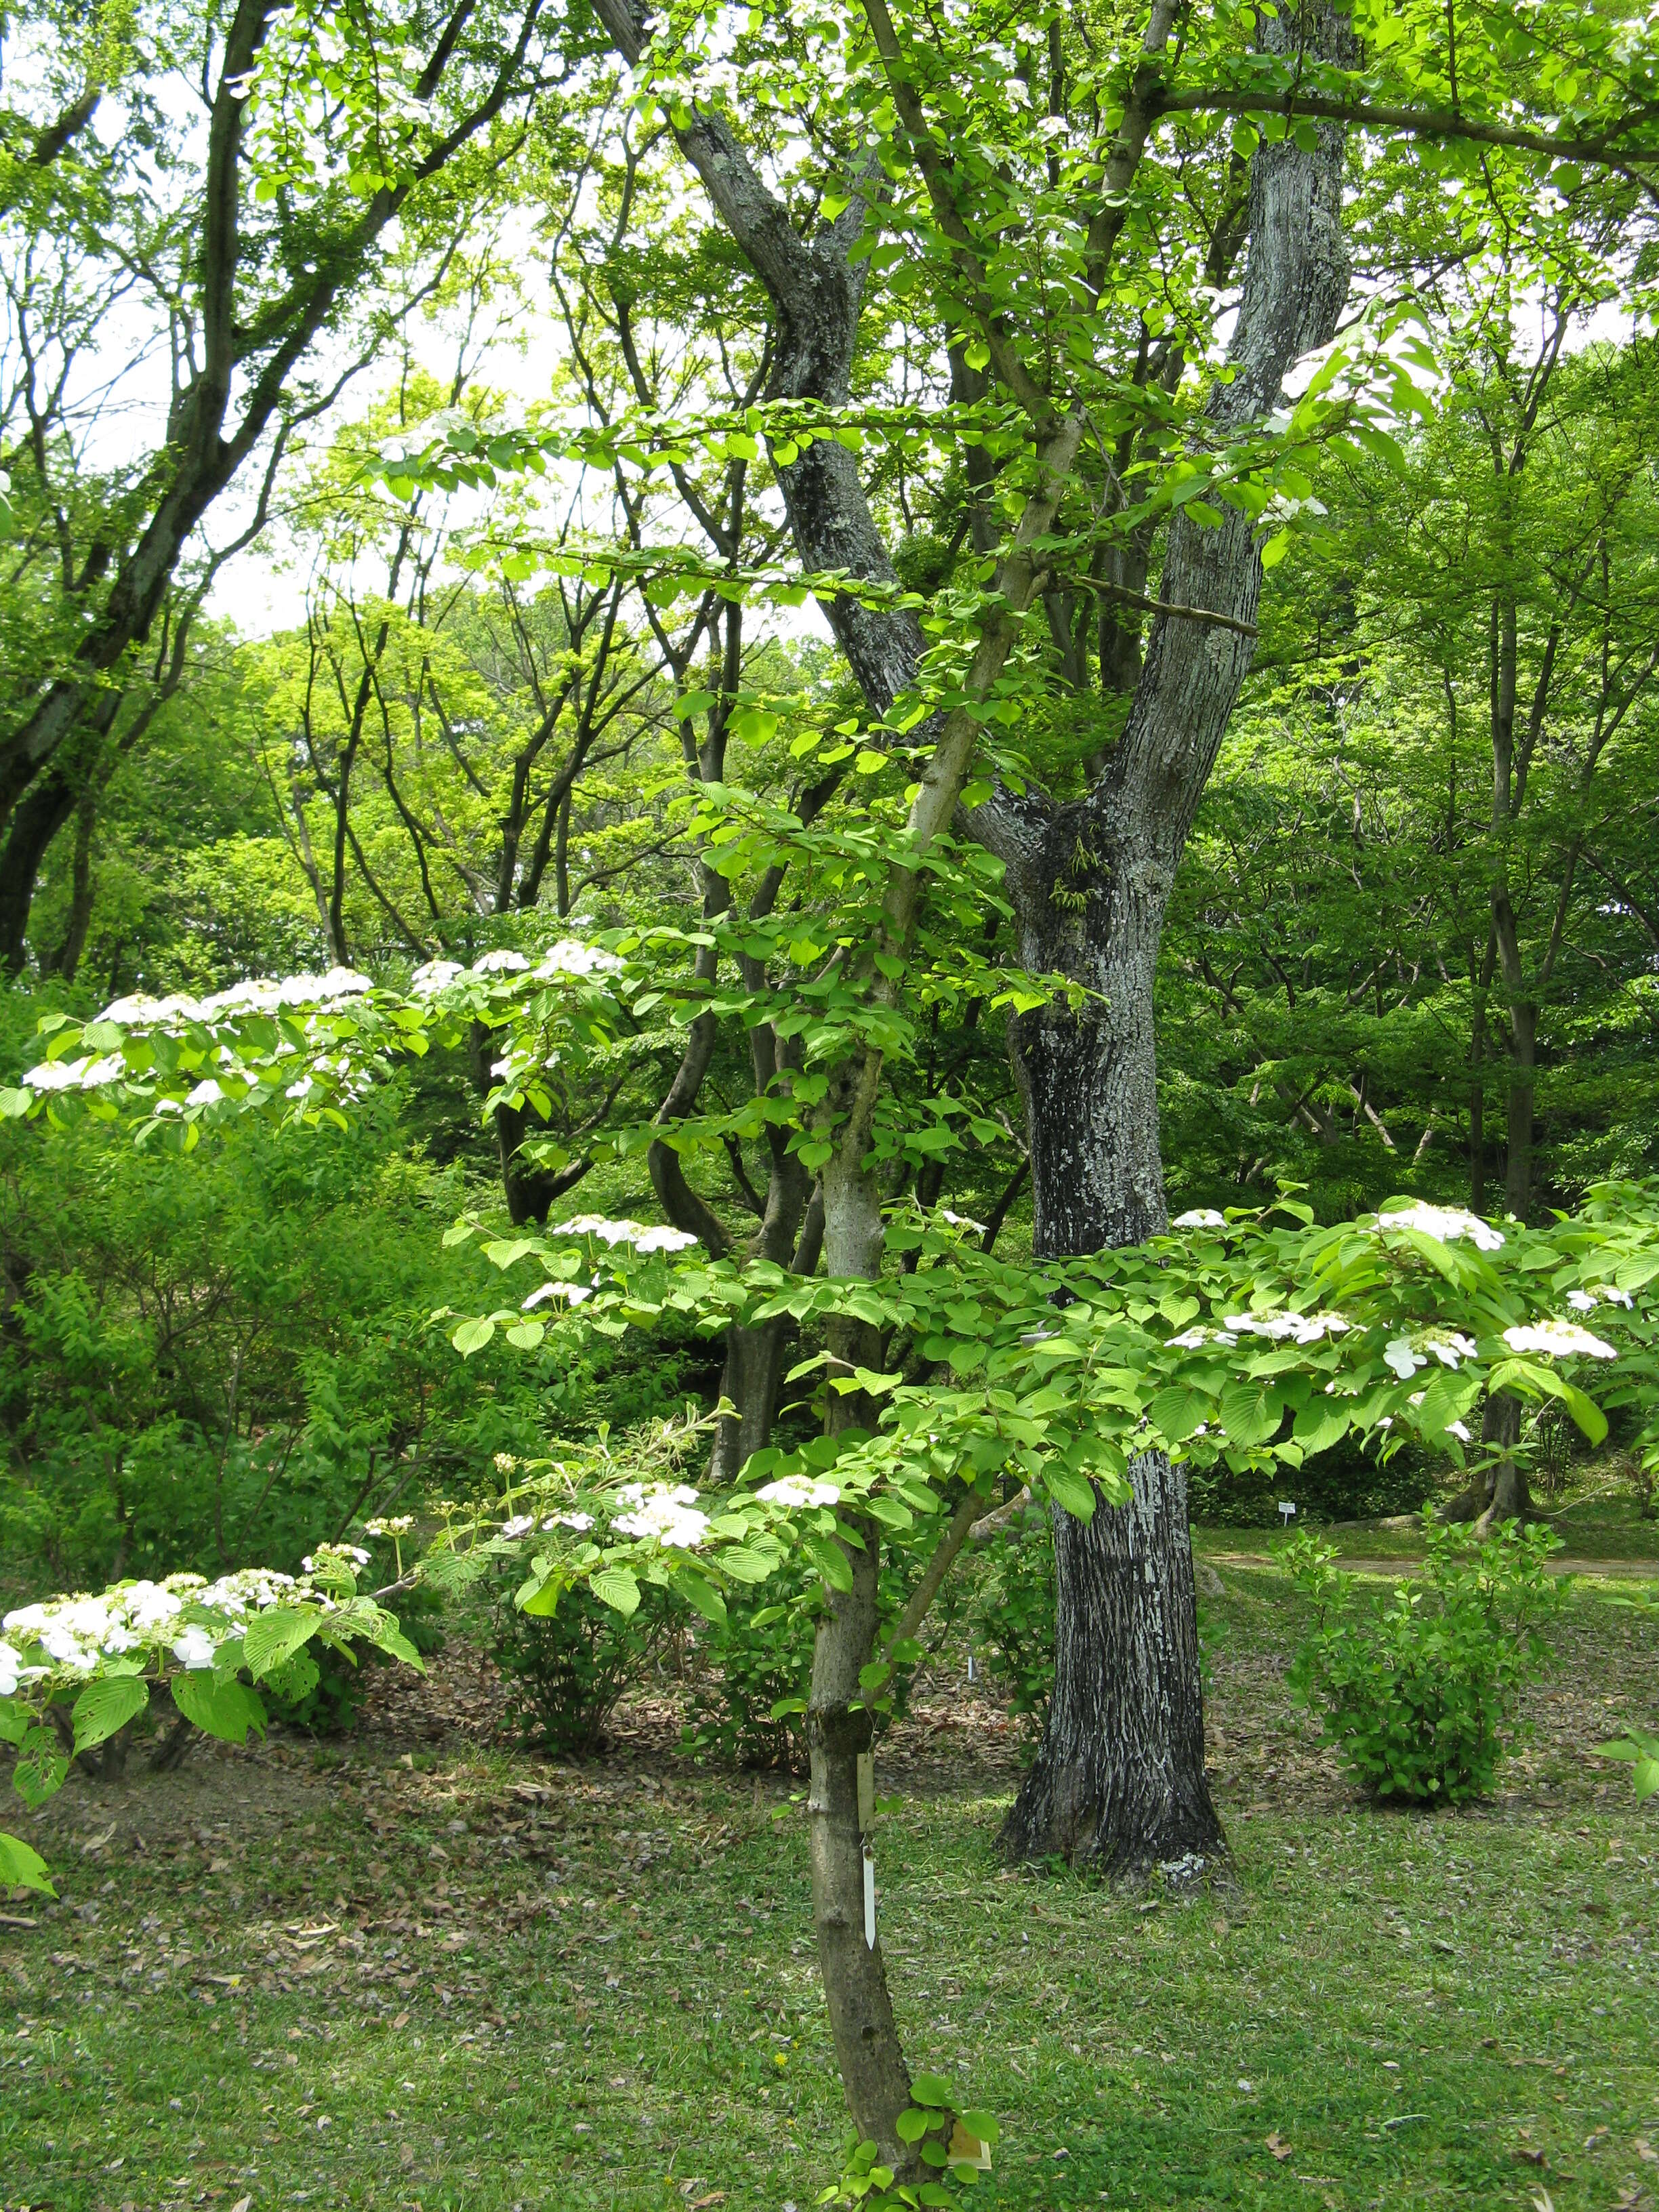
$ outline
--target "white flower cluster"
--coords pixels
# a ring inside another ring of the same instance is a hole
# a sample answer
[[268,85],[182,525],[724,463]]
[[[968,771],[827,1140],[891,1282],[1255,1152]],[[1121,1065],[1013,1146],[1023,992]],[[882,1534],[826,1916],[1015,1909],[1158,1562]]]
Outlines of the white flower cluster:
[[[208,1583],[197,1575],[178,1574],[160,1583],[146,1579],[118,1585],[100,1595],[83,1594],[33,1603],[8,1613],[0,1626],[26,1645],[37,1645],[48,1660],[74,1674],[94,1673],[100,1656],[116,1657],[137,1650],[168,1644],[180,1663],[187,1667],[210,1665],[218,1637],[201,1624],[184,1624],[175,1639],[171,1632],[186,1604],[235,1617],[274,1603],[294,1585],[294,1578],[264,1569],[249,1569]],[[18,1679],[30,1679],[45,1670],[24,1665],[9,1644],[9,1661],[0,1661],[0,1675],[11,1675],[12,1689],[0,1688],[0,1695],[14,1694]]]
[[1633,1306],[1633,1299],[1629,1292],[1611,1285],[1601,1285],[1589,1291],[1576,1288],[1567,1291],[1567,1303],[1574,1311],[1582,1314],[1595,1311],[1599,1303],[1614,1304],[1628,1310]]
[[373,1537],[382,1538],[398,1536],[409,1532],[414,1527],[414,1516],[406,1514],[394,1516],[377,1516],[366,1522],[364,1525],[366,1533]]
[[418,996],[432,996],[468,975],[530,975],[535,981],[550,981],[562,976],[585,976],[620,973],[625,964],[613,954],[574,938],[556,940],[534,964],[523,954],[511,948],[498,948],[483,954],[470,969],[459,962],[442,958],[417,966],[410,978],[410,989]]
[[696,1508],[697,1491],[689,1485],[637,1484],[624,1485],[617,1495],[629,1510],[614,1517],[612,1527],[620,1534],[655,1540],[672,1548],[695,1548],[706,1536],[709,1524],[708,1516]]
[[538,977],[550,977],[559,975],[586,975],[621,973],[625,964],[620,958],[605,950],[574,939],[556,940],[544,954],[534,971]]
[[1306,1315],[1286,1311],[1263,1316],[1227,1315],[1223,1317],[1224,1331],[1264,1336],[1274,1341],[1291,1340],[1299,1345],[1316,1344],[1328,1335],[1333,1336],[1346,1333],[1351,1326],[1345,1317],[1336,1313]]
[[532,1514],[511,1516],[501,1525],[498,1533],[502,1539],[515,1540],[532,1532],[536,1525],[536,1516]]
[[307,1556],[301,1562],[304,1572],[310,1574],[325,1571],[331,1566],[342,1565],[355,1569],[369,1564],[371,1554],[364,1547],[349,1543],[325,1543],[319,1546],[315,1554]]
[[373,989],[371,978],[338,965],[322,975],[301,974],[283,979],[248,979],[200,1000],[177,994],[160,1000],[140,994],[117,999],[98,1018],[129,1029],[150,1029],[197,1022],[209,1024],[245,1013],[269,1013],[297,1007],[310,1009],[335,1006]]
[[1188,1210],[1174,1219],[1171,1226],[1177,1229],[1192,1228],[1218,1228],[1226,1226],[1225,1215],[1214,1208],[1196,1208]]
[[21,1079],[22,1085],[39,1093],[59,1092],[75,1089],[93,1090],[125,1079],[127,1072],[124,1058],[118,1053],[94,1058],[85,1054],[71,1060],[42,1062],[25,1072]]
[[798,1475],[783,1478],[764,1486],[757,1493],[760,1500],[793,1509],[806,1509],[832,1506],[838,1503],[841,1494],[838,1486],[828,1480]]
[[556,1225],[553,1234],[562,1236],[592,1236],[611,1247],[630,1243],[641,1255],[659,1251],[674,1252],[690,1248],[699,1241],[693,1234],[667,1226],[647,1227],[630,1219],[611,1220],[598,1215],[580,1215]]
[[1574,1322],[1548,1318],[1536,1324],[1512,1327],[1504,1331],[1504,1341],[1517,1353],[1534,1352],[1548,1356],[1570,1356],[1580,1354],[1602,1359],[1613,1359],[1618,1356],[1615,1347]]
[[1496,1251],[1504,1244],[1504,1235],[1481,1218],[1462,1209],[1441,1207],[1419,1201],[1376,1217],[1377,1232],[1413,1229],[1443,1243],[1467,1238],[1482,1251]]
[[594,1516],[589,1513],[574,1509],[556,1513],[544,1519],[541,1525],[544,1531],[550,1531],[558,1526],[580,1533],[589,1530],[594,1526]]
[[543,1285],[528,1295],[522,1303],[521,1310],[527,1312],[544,1304],[557,1299],[565,1299],[574,1305],[583,1302],[592,1295],[591,1287],[571,1282],[550,1281]]
[[1197,1325],[1169,1339],[1169,1349],[1197,1350],[1212,1342],[1226,1349],[1236,1346],[1241,1335],[1257,1335],[1278,1342],[1290,1340],[1305,1346],[1347,1332],[1352,1325],[1340,1314],[1302,1314],[1281,1312],[1265,1316],[1231,1314],[1224,1316],[1224,1325],[1217,1329]]

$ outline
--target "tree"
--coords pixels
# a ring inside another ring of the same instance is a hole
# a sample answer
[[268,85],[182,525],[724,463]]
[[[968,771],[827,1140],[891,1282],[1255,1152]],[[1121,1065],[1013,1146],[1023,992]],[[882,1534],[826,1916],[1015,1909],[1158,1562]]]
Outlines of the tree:
[[[601,7],[621,53],[651,76],[684,154],[769,292],[779,332],[767,398],[843,405],[851,390],[868,270],[920,249],[960,405],[994,392],[1018,423],[1031,493],[975,647],[968,696],[999,685],[1026,609],[1042,604],[1062,648],[1073,650],[1099,605],[1139,605],[1157,501],[1135,505],[1123,477],[1179,450],[1182,419],[1158,410],[1205,340],[1200,279],[1224,273],[1240,233],[1232,148],[1200,129],[1162,165],[1146,157],[1161,120],[1254,107],[1331,118],[1273,134],[1254,155],[1243,313],[1193,448],[1161,490],[1170,524],[1154,632],[1122,735],[1097,767],[1089,799],[1055,801],[1006,781],[964,809],[964,824],[1004,861],[1026,963],[1109,990],[1107,1013],[1030,1012],[1018,1029],[1041,1250],[1141,1233],[1162,1217],[1152,1049],[1151,988],[1169,881],[1246,665],[1260,574],[1255,501],[1239,490],[1238,442],[1272,414],[1291,363],[1331,337],[1346,292],[1339,205],[1343,118],[1551,153],[1547,133],[1462,118],[1458,82],[1508,89],[1518,64],[1537,73],[1542,106],[1557,65],[1510,19],[1480,32],[1459,21],[1407,53],[1386,27],[1376,41],[1419,99],[1451,78],[1452,110],[1373,106],[1348,18],[1317,7],[1263,23],[1252,46],[1206,49],[1201,60],[1233,84],[1183,88],[1172,60],[1175,9],[1158,7],[1103,117],[1092,52],[1072,52],[1058,20],[1002,48],[1000,22],[944,32],[872,5],[832,94],[820,77],[766,99],[808,111],[842,179],[805,237],[723,110],[696,97],[696,57],[682,44],[658,60],[644,17],[618,0]],[[1178,1480],[1161,1500],[1149,1466],[1139,1519],[1155,1567],[1148,1578],[1103,1555],[1086,1576],[1060,1563],[1061,1638],[1079,1638],[1075,1663],[1062,1666],[1048,1747],[1008,1831],[1012,1848],[1065,1850],[1119,1866],[1213,1853],[1220,1839],[1203,1784],[1190,1577]],[[777,469],[801,565],[891,588],[896,573],[857,472],[823,440]],[[886,716],[919,681],[923,632],[905,613],[846,591],[824,593],[827,614],[872,714]],[[830,1266],[872,1266],[879,1232],[846,1152],[826,1175],[862,1222],[843,1249],[828,1231]],[[939,720],[920,836],[944,830],[968,776]],[[1135,1594],[1115,1627],[1131,1644],[1091,1642],[1091,1596],[1109,1580]],[[1113,1714],[1117,1749],[1072,1686],[1108,1680],[1146,1685]],[[1095,396],[1120,447],[1098,474],[1077,410]],[[967,527],[985,555],[997,544],[982,448]],[[1605,120],[1623,97],[1609,52],[1596,46],[1591,107]],[[1102,659],[1118,693],[1134,657],[1116,621],[1103,623]],[[873,122],[879,162],[837,136],[845,103]],[[1066,560],[1033,559],[1024,547],[1054,535],[1082,574],[1068,595]],[[1099,1549],[1130,1523],[1103,1514],[1077,1541]],[[1109,529],[1065,512],[1086,485]],[[1208,222],[1202,192],[1174,188],[1207,173],[1221,188]],[[807,41],[797,30],[777,40],[798,71]],[[751,27],[750,66],[781,65]],[[1104,537],[1118,566],[1097,582],[1096,550]],[[852,1075],[836,1102],[851,1112],[860,1079]]]
[[[562,50],[538,0],[520,9],[440,9],[356,26],[335,64],[323,52],[335,33],[331,11],[242,0],[225,15],[108,17],[88,49],[79,14],[46,3],[28,12],[27,31],[47,56],[33,161],[10,166],[3,240],[9,302],[6,461],[13,477],[19,576],[34,608],[25,650],[12,653],[0,725],[0,827],[5,830],[0,960],[19,967],[29,898],[44,852],[99,773],[106,747],[133,744],[171,661],[147,672],[143,652],[165,609],[179,640],[212,573],[264,526],[283,456],[298,425],[315,419],[434,281],[495,192],[532,100],[582,55],[580,33]],[[104,410],[148,386],[153,348],[171,361],[161,436],[113,473],[88,465]],[[137,354],[114,377],[88,384],[88,354],[112,297],[145,328]],[[264,465],[251,520],[218,550],[201,549],[200,528],[256,454]],[[123,110],[122,127],[96,133],[87,127],[101,106]],[[327,368],[317,357],[325,337],[336,349]]]

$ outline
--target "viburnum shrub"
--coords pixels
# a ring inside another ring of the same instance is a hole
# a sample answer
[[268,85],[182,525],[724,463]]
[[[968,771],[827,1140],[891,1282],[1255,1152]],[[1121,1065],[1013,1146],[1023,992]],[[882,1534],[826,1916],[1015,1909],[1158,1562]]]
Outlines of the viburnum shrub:
[[1437,1524],[1430,1516],[1421,1578],[1398,1582],[1388,1600],[1361,1600],[1359,1578],[1334,1568],[1335,1547],[1306,1531],[1285,1547],[1283,1557],[1297,1585],[1315,1605],[1316,1624],[1288,1678],[1297,1701],[1322,1711],[1325,1736],[1374,1796],[1461,1803],[1487,1793],[1517,1727],[1520,1698],[1547,1653],[1542,1629],[1565,1594],[1545,1563],[1561,1541],[1547,1528],[1507,1522],[1483,1540],[1468,1527]]

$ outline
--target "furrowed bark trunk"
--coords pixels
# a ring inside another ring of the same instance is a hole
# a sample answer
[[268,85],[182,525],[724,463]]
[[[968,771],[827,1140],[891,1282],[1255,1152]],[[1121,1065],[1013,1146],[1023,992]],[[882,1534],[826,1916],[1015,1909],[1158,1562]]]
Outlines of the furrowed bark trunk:
[[[1208,528],[1179,513],[1171,522],[1158,595],[1163,604],[1221,618],[1159,615],[1122,737],[1086,800],[1046,813],[1029,804],[987,810],[986,842],[1005,857],[1027,969],[1064,971],[1096,994],[1079,1012],[1048,1006],[1011,1024],[1011,1048],[1027,1112],[1036,1216],[1034,1250],[1044,1257],[1143,1239],[1165,1225],[1156,1094],[1152,989],[1164,913],[1183,844],[1250,660],[1262,572],[1251,523],[1232,510]],[[1132,1876],[1161,1867],[1195,1875],[1226,1850],[1204,1774],[1201,1691],[1184,1477],[1158,1454],[1134,1463],[1129,1504],[1097,1507],[1087,1525],[1056,1516],[1056,1675],[1044,1744],[1002,1832],[1012,1856],[1051,1856]],[[1224,432],[1261,420],[1279,403],[1285,375],[1297,358],[1330,339],[1346,296],[1349,272],[1340,227],[1343,132],[1323,125],[1312,151],[1289,140],[1260,147],[1251,161],[1249,249],[1228,384],[1218,386],[1209,416]],[[1265,27],[1273,43],[1302,38],[1325,58],[1348,59],[1355,50],[1346,15],[1312,4]]]
[[[1012,1857],[1060,1856],[1116,1876],[1194,1879],[1225,1856],[1226,1841],[1206,1781],[1196,1609],[1184,1471],[1152,1453],[1131,1464],[1132,1500],[1115,1508],[1099,1493],[1089,1523],[1055,1510],[1056,1600],[1055,1677],[1045,1740],[1001,1833],[1002,1848]],[[1106,1004],[1076,1015],[1049,1006],[1013,1024],[1013,1060],[1026,1106],[1035,1194],[1034,1252],[1047,1258],[1143,1241],[1167,1225],[1159,1150],[1152,1025],[1152,987],[1168,878],[1112,874],[1113,911],[1093,964]]]
[[1148,1454],[1131,1464],[1132,1500],[1121,1509],[1100,1502],[1087,1525],[1057,1510],[1054,1516],[1057,1626],[1052,1713],[1042,1746],[1002,1832],[1002,1846],[1012,1857],[1056,1855],[1113,1876],[1139,1877],[1157,1869],[1174,1881],[1195,1880],[1226,1855],[1225,1838],[1210,1797],[1204,1766],[1203,1716],[1185,1475],[1162,1454]]

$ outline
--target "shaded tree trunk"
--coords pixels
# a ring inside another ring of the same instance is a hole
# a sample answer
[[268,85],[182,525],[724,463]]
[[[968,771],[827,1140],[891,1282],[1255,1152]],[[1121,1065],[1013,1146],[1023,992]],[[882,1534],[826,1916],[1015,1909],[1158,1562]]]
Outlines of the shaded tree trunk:
[[78,795],[76,781],[62,766],[55,763],[31,787],[13,810],[0,859],[0,965],[8,974],[20,974],[27,958],[27,934],[34,889],[47,848],[75,811]]
[[1506,1521],[1529,1522],[1537,1517],[1525,1470],[1514,1454],[1519,1439],[1522,1405],[1513,1394],[1501,1391],[1488,1397],[1483,1410],[1481,1439],[1484,1447],[1496,1447],[1499,1456],[1473,1474],[1467,1486],[1441,1510],[1441,1520],[1455,1523],[1475,1523],[1476,1533],[1483,1537]]

